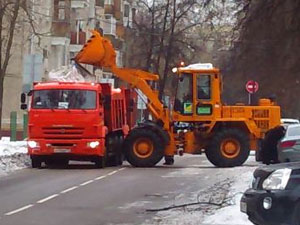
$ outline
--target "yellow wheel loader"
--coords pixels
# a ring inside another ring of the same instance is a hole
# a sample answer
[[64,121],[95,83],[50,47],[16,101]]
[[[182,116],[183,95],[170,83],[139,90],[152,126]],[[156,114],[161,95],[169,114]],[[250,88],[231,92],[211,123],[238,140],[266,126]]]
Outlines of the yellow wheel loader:
[[[173,155],[187,153],[194,154],[204,152],[211,163],[218,167],[230,167],[242,165],[247,160],[250,150],[257,150],[259,141],[263,138],[266,131],[280,124],[280,108],[271,99],[260,99],[257,106],[246,106],[241,104],[230,106],[224,105],[221,100],[222,81],[219,69],[215,68],[210,64],[196,64],[176,68],[172,70],[178,78],[173,110],[166,108],[159,98],[158,93],[149,86],[148,81],[158,81],[160,76],[140,70],[125,68],[117,68],[116,63],[116,53],[110,41],[104,38],[95,30],[93,34],[75,58],[75,62],[91,65],[102,68],[109,68],[115,76],[128,83],[131,87],[139,89],[148,99],[147,107],[154,119],[140,124],[129,133],[124,142],[123,149],[126,158],[131,165],[138,167],[154,167],[164,156],[167,163],[173,164]],[[178,128],[177,123],[189,124],[183,129]]]

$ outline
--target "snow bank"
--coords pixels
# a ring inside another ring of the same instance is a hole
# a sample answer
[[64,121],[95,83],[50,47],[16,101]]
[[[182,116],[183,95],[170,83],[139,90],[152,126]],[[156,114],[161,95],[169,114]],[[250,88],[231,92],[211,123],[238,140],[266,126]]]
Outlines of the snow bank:
[[27,142],[25,141],[10,142],[8,138],[2,138],[0,141],[0,176],[2,176],[19,169],[27,167],[30,165],[30,159],[28,155],[27,154]]
[[4,139],[0,140],[0,156],[5,156],[12,155],[16,153],[22,153],[26,154],[27,152],[27,143],[26,141],[22,141],[10,142],[9,139]]
[[[185,192],[189,189],[179,191],[171,194],[177,194],[177,197],[172,200],[172,198],[168,198],[163,202],[165,206],[179,205],[183,203],[204,202],[217,203],[215,204],[223,203],[223,206],[216,206],[209,204],[199,204],[157,212],[152,219],[145,221],[142,225],[148,225],[152,224],[159,225],[253,225],[248,219],[246,214],[240,212],[240,199],[245,190],[251,186],[253,174],[253,171],[257,168],[258,164],[255,160],[255,155],[252,151],[247,161],[243,166],[230,168],[218,168],[212,167],[208,161],[202,161],[200,165],[191,165],[190,168],[184,168],[173,171],[163,176],[166,179],[179,179],[191,177],[195,180],[206,183],[209,186],[196,190],[190,189],[189,193]],[[155,202],[149,205],[145,208],[160,208],[161,206],[156,206]],[[206,168],[204,170],[200,168]]]
[[245,172],[242,176],[239,176],[235,177],[235,181],[233,185],[229,194],[229,196],[232,196],[232,205],[227,207],[225,207],[215,211],[214,214],[209,216],[204,219],[203,224],[204,225],[210,225],[214,224],[225,225],[254,225],[248,220],[248,216],[240,211],[240,201],[244,191],[248,189],[251,185],[252,180],[253,176],[253,172],[255,168],[254,168],[249,171]]

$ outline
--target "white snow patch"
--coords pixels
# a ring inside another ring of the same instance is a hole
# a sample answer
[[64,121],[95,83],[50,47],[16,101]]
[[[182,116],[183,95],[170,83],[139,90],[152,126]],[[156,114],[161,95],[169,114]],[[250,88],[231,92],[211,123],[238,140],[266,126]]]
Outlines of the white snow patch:
[[[248,219],[246,214],[240,212],[240,200],[244,191],[250,187],[253,175],[253,171],[257,168],[258,164],[256,161],[252,151],[247,161],[243,166],[231,168],[217,168],[212,166],[209,163],[201,162],[201,167],[196,168],[196,165],[190,166],[193,168],[184,168],[178,169],[169,173],[163,177],[167,179],[177,179],[183,177],[193,177],[200,182],[204,180],[212,179],[215,181],[212,186],[208,186],[198,192],[190,192],[183,195],[177,192],[177,197],[172,200],[170,197],[168,202],[165,202],[164,206],[171,206],[194,202],[198,200],[206,202],[206,201],[210,201],[214,203],[218,203],[224,200],[230,205],[221,208],[217,206],[207,205],[198,205],[190,206],[157,212],[153,218],[145,221],[142,225],[148,225],[152,224],[159,225],[253,225]],[[150,208],[156,208],[153,204]],[[162,207],[161,205],[156,207],[158,208]],[[204,167],[206,169],[200,169]]]
[[10,143],[9,138],[2,138],[0,141],[0,176],[7,175],[7,174],[16,170],[24,168],[29,166],[30,164],[30,159],[28,155],[27,154],[27,141],[21,141],[11,142]]
[[27,141],[21,141],[11,142],[7,140],[9,139],[1,139],[0,144],[0,156],[3,156],[12,155],[16,153],[22,153],[26,154],[27,152]]
[[233,205],[216,210],[214,214],[209,216],[204,219],[203,224],[203,225],[207,224],[212,225],[212,224],[227,225],[254,225],[248,220],[248,216],[240,211],[240,201],[244,191],[248,189],[251,185],[251,183],[253,176],[253,170],[252,170],[242,174],[244,175],[242,176],[236,176],[235,180],[236,180],[232,187],[230,192],[229,195],[234,196],[232,200]]

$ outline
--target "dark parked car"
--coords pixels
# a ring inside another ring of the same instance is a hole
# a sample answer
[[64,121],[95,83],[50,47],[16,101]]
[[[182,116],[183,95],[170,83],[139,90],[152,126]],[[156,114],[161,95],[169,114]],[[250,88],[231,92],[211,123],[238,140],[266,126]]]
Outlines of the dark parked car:
[[241,200],[240,207],[241,211],[247,214],[250,221],[257,225],[300,225],[300,165],[299,161],[294,163],[284,163],[261,167],[255,170],[254,175],[254,179],[252,183],[252,187],[245,192]]

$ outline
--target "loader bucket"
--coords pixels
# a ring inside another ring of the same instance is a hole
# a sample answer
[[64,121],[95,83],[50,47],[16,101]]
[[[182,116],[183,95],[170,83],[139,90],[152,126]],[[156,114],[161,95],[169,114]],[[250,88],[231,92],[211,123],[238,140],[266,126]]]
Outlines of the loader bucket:
[[102,37],[99,32],[96,31],[92,31],[92,35],[85,45],[83,47],[79,53],[75,56],[75,60],[78,64],[79,63],[87,64],[100,67],[110,67],[110,68],[116,65],[116,54],[114,49],[110,41],[109,40]]

